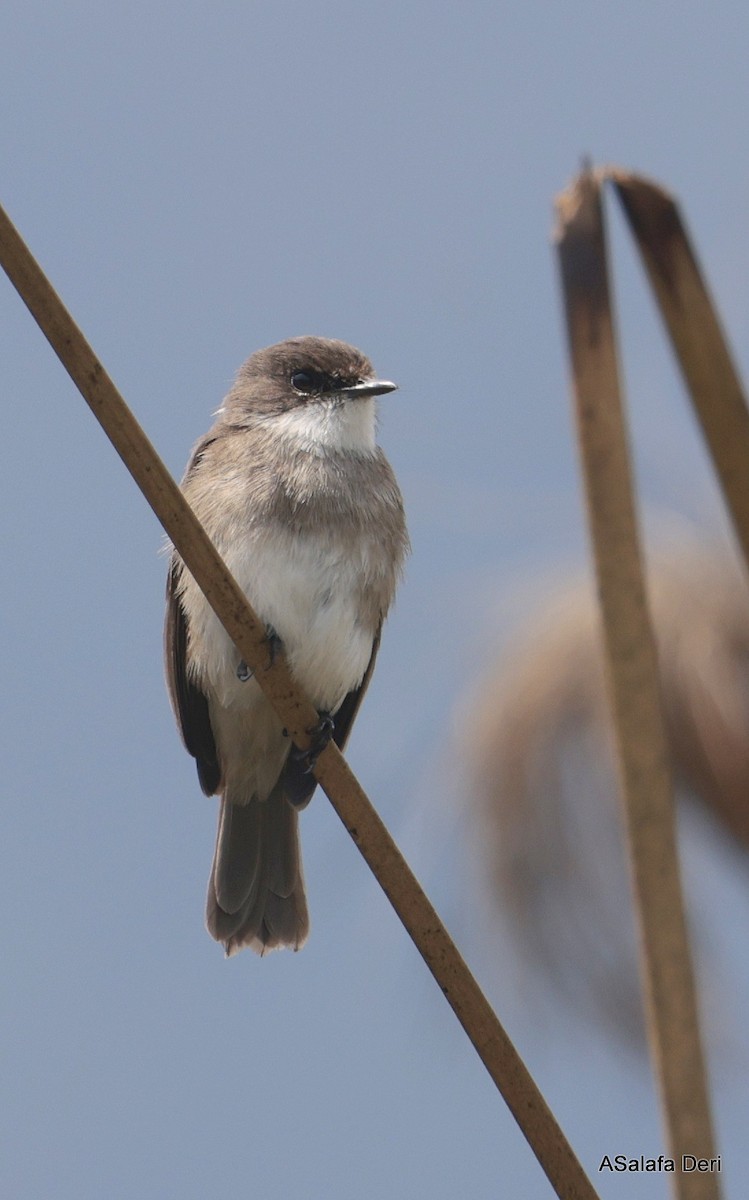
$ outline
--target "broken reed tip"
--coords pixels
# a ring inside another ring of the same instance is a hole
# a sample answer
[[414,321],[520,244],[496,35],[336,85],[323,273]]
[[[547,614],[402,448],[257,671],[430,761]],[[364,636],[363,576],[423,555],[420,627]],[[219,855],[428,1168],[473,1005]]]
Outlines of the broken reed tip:
[[590,160],[583,159],[583,168],[567,187],[555,197],[554,208],[557,220],[552,236],[556,243],[562,242],[568,235],[592,230],[599,222],[596,211],[600,188],[598,172],[592,169]]
[[609,182],[622,191],[637,195],[644,201],[648,201],[654,205],[658,204],[664,207],[676,207],[675,196],[656,181],[628,170],[615,166],[608,166],[599,169],[601,182]]

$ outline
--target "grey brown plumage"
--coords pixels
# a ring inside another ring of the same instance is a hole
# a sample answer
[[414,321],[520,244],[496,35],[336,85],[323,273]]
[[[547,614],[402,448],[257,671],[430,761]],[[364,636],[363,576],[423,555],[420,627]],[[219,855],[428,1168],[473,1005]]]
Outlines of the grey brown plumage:
[[[342,748],[372,673],[383,619],[390,605],[408,543],[400,494],[389,464],[374,443],[362,399],[345,400],[336,390],[300,399],[290,384],[290,375],[302,370],[333,382],[338,391],[373,376],[370,362],[350,346],[324,339],[304,337],[258,352],[243,366],[212,430],[195,448],[182,485],[184,493],[257,612],[280,635],[291,671],[319,709],[334,713],[334,739]],[[239,656],[175,552],[167,579],[166,670],[170,695],[185,746],[195,759],[202,791],[221,796],[218,830],[207,900],[207,929],[231,954],[247,945],[260,952],[282,945],[301,947],[309,929],[298,835],[299,810],[309,802],[316,783],[292,755],[280,723],[254,679],[238,679]]]

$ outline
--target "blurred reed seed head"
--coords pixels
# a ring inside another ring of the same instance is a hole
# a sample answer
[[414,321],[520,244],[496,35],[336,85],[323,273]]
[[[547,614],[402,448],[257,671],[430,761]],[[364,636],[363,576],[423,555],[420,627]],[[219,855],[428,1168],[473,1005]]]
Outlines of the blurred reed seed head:
[[[594,1008],[621,1031],[633,1036],[642,1026],[631,903],[618,802],[612,737],[605,695],[599,617],[591,585],[579,583],[556,593],[530,623],[475,694],[464,736],[473,787],[484,817],[482,829],[495,896],[517,932],[524,952],[541,963],[568,994]],[[677,795],[693,798],[713,812],[737,846],[749,851],[749,585],[737,566],[723,554],[686,546],[655,557],[647,573],[650,608],[658,646],[664,710]]]

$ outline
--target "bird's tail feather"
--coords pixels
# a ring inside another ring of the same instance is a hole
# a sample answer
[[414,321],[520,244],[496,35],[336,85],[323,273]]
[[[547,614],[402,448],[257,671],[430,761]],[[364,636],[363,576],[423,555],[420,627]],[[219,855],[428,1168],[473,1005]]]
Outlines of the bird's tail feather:
[[208,930],[215,939],[224,943],[228,957],[247,946],[259,953],[283,946],[299,949],[306,939],[309,928],[298,833],[298,813],[278,785],[264,802],[255,798],[244,804],[234,804],[227,798],[222,799],[214,859],[208,888],[206,922]]

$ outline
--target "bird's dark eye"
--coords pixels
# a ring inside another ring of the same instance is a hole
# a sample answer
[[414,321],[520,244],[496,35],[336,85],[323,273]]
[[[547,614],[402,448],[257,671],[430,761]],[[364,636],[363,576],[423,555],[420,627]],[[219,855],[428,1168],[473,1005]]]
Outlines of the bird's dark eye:
[[319,376],[315,372],[299,370],[294,372],[291,376],[291,383],[295,390],[304,394],[310,394],[320,390],[321,384]]

